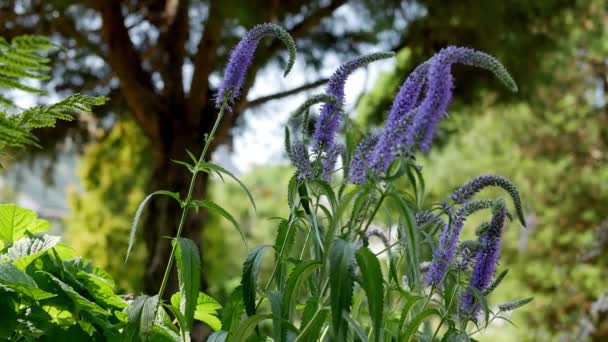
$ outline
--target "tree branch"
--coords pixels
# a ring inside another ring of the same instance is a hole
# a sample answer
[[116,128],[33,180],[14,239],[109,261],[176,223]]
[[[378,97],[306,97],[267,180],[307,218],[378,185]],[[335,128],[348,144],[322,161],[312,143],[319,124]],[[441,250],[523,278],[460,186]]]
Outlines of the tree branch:
[[294,95],[303,91],[319,87],[327,82],[329,78],[324,78],[289,90],[288,90],[265,96],[260,97],[256,99],[250,101],[244,102],[240,109],[241,110],[247,109],[253,107],[258,106],[267,102],[275,100]]
[[208,101],[209,85],[208,78],[214,67],[217,59],[217,50],[220,45],[223,26],[223,17],[217,1],[210,1],[207,20],[202,37],[198,45],[196,54],[193,61],[194,67],[190,90],[190,97],[187,110],[189,121],[196,122],[195,118],[200,117],[200,112]]
[[97,6],[102,18],[102,37],[107,47],[107,61],[118,78],[128,104],[136,120],[151,141],[156,141],[160,134],[160,127],[158,117],[159,113],[164,111],[163,106],[159,101],[154,91],[149,73],[143,69],[140,57],[136,51],[125,27],[120,0],[105,0],[96,2]]

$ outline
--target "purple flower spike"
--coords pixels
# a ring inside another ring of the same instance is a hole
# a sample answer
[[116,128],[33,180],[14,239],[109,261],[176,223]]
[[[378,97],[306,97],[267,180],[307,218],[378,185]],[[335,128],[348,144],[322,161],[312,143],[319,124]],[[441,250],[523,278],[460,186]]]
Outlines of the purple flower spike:
[[333,144],[327,151],[325,156],[322,160],[322,171],[321,180],[328,182],[331,182],[331,177],[335,167],[337,160],[338,156],[342,155],[345,149],[342,144]]
[[[469,287],[473,287],[481,291],[485,290],[490,285],[497,266],[500,255],[500,249],[501,239],[507,211],[506,206],[503,200],[498,199],[492,209],[493,213],[489,228],[486,233],[479,237],[479,242],[484,246],[481,250],[477,252],[476,261],[469,283]],[[480,308],[471,291],[467,290],[463,295],[461,301],[460,308],[461,314],[468,315],[475,319]]]
[[487,187],[492,186],[499,187],[505,190],[511,196],[516,212],[521,224],[525,227],[526,225],[519,193],[514,184],[506,178],[495,175],[481,175],[468,182],[452,193],[451,198],[457,203],[462,203],[468,200],[480,191]]
[[421,140],[419,146],[421,150],[428,151],[432,142],[437,125],[445,115],[447,108],[451,101],[452,95],[453,81],[451,73],[451,66],[456,63],[464,64],[478,67],[486,69],[492,72],[512,91],[517,91],[517,86],[502,64],[493,57],[485,53],[468,48],[451,46],[442,50],[431,58],[426,81],[427,87],[427,91],[425,96],[420,105],[419,111],[413,123],[409,128],[407,144],[412,147],[415,144],[416,138],[420,135]]
[[453,215],[450,223],[444,224],[440,237],[438,246],[434,253],[432,263],[427,278],[428,285],[439,285],[447,272],[449,265],[453,263],[458,243],[458,240],[466,218],[478,210],[492,208],[495,202],[491,200],[476,200],[465,203],[464,206],[455,211]]
[[368,162],[366,158],[378,141],[378,137],[375,135],[369,135],[363,139],[355,150],[349,169],[349,182],[353,184],[363,184],[367,179],[367,174],[369,166]]
[[298,142],[293,144],[291,149],[290,158],[292,162],[296,169],[297,177],[298,180],[308,179],[312,178],[312,169],[307,150],[303,142]]
[[343,108],[345,98],[344,89],[346,80],[354,70],[375,61],[395,56],[393,52],[381,52],[371,54],[357,58],[346,63],[339,67],[330,78],[326,87],[326,94],[336,98],[338,104],[328,103],[324,103],[321,109],[320,115],[315,127],[315,131],[313,136],[315,144],[313,149],[318,153],[323,149],[328,149],[334,142],[335,136],[340,124],[341,115],[340,108]]
[[231,110],[231,106],[240,95],[242,87],[244,83],[248,69],[252,62],[254,53],[261,38],[267,35],[274,35],[286,45],[289,51],[289,59],[285,74],[286,76],[291,69],[295,61],[296,51],[295,43],[292,38],[286,30],[275,24],[268,23],[255,26],[247,32],[243,39],[237,44],[230,54],[229,60],[224,72],[224,76],[219,86],[216,96],[216,106],[219,108],[226,100],[228,105],[228,110]]

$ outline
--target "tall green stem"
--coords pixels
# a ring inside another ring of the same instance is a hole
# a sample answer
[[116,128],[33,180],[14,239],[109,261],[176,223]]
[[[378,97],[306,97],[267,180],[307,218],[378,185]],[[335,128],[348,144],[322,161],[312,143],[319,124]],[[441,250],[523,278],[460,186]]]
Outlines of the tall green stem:
[[[214,137],[227,105],[227,100],[224,100],[221,107],[216,120],[210,133],[205,136],[205,143],[200,156],[192,172],[193,173],[186,198],[182,203],[182,212],[175,238],[176,239],[180,238],[182,233],[183,229],[190,207],[198,173],[200,169],[199,165],[204,162],[205,156]],[[157,297],[162,298],[167,285],[170,273],[171,272],[175,255],[177,245],[175,242],[172,247],[161,285]]]

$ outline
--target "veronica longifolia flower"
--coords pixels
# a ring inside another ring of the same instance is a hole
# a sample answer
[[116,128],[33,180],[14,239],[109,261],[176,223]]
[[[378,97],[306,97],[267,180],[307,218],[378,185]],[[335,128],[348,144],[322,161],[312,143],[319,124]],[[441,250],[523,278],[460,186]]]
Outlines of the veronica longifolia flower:
[[303,142],[298,142],[292,145],[290,153],[290,158],[292,162],[296,169],[297,177],[299,180],[312,178],[312,174],[313,174],[311,165],[306,147]]
[[429,149],[433,139],[435,130],[437,125],[443,117],[452,98],[453,79],[451,73],[451,66],[456,63],[464,64],[478,67],[486,69],[492,72],[512,91],[517,91],[517,86],[505,68],[493,57],[485,53],[468,48],[460,47],[448,46],[431,58],[426,80],[426,94],[420,105],[418,113],[409,127],[407,138],[407,145],[413,146],[417,136],[421,135],[420,149],[426,151]]
[[521,224],[525,227],[526,223],[524,216],[519,193],[514,184],[506,178],[495,175],[481,175],[468,182],[452,193],[450,197],[457,203],[463,203],[485,188],[491,186],[499,187],[505,190],[511,196],[516,212]]
[[295,43],[292,38],[286,30],[275,24],[267,23],[255,26],[247,32],[245,36],[230,53],[229,60],[224,72],[224,76],[221,82],[216,95],[216,106],[220,107],[224,101],[227,101],[229,111],[230,107],[239,96],[246,77],[246,74],[252,62],[254,53],[261,38],[267,35],[274,35],[286,45],[289,51],[289,59],[285,73],[286,76],[291,69],[295,61],[296,51]]
[[[477,252],[476,262],[468,285],[482,291],[490,285],[500,256],[500,244],[507,211],[506,206],[503,200],[499,199],[495,203],[492,209],[493,215],[488,229],[478,240],[484,247]],[[470,315],[474,318],[479,310],[479,304],[475,303],[475,299],[471,291],[467,290],[463,295],[461,301],[461,314]]]
[[439,285],[443,279],[448,269],[449,265],[453,263],[458,242],[458,240],[466,218],[476,211],[493,207],[495,201],[489,200],[476,200],[465,203],[464,206],[455,211],[452,216],[451,222],[444,224],[440,237],[438,246],[434,253],[432,262],[427,279],[428,285]]
[[314,146],[315,151],[319,152],[323,149],[329,148],[334,142],[335,136],[340,125],[341,113],[340,109],[343,107],[345,98],[344,89],[346,80],[353,71],[372,62],[394,56],[394,52],[381,52],[359,57],[344,64],[338,68],[330,78],[326,87],[326,94],[336,98],[337,104],[327,102],[323,104],[320,115],[315,127],[314,138],[315,145]]
[[349,182],[353,184],[360,184],[364,183],[367,179],[367,174],[369,167],[368,161],[366,158],[378,141],[378,136],[372,134],[372,135],[367,136],[362,140],[354,151],[353,158],[349,167]]
[[331,176],[334,170],[337,160],[338,156],[342,155],[345,149],[344,145],[340,144],[334,144],[327,150],[325,156],[322,160],[322,169],[321,180],[328,182],[331,180]]

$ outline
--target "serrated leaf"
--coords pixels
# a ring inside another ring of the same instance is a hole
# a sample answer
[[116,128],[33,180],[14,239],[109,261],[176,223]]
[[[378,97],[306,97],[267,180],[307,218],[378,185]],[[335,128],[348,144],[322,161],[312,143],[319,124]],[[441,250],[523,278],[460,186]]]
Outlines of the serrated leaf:
[[12,243],[26,235],[26,231],[32,234],[34,234],[47,231],[51,225],[45,220],[38,219],[36,214],[32,211],[18,206],[14,204],[0,204],[0,240],[8,243]]
[[378,259],[367,247],[363,247],[356,252],[356,259],[360,269],[362,278],[362,284],[361,284],[367,295],[370,317],[373,323],[374,337],[374,341],[382,341],[383,333],[383,323],[384,295],[383,278]]
[[147,340],[151,333],[154,325],[154,321],[156,314],[156,309],[158,305],[158,295],[153,296],[141,295],[135,299],[131,305],[127,309],[128,317],[128,321],[123,333],[124,341],[135,342],[142,340]]
[[186,328],[188,324],[184,316],[179,309],[179,297],[180,299],[179,292],[174,294],[171,298],[171,305],[163,304],[165,308],[169,309],[177,321],[180,327],[179,331],[184,342],[190,342],[190,331]]
[[297,295],[301,286],[312,273],[323,264],[319,261],[306,261],[298,264],[290,274],[284,291],[283,310],[286,314],[287,319],[291,321],[294,316],[295,307],[297,302]]
[[278,265],[276,279],[280,290],[284,287],[286,275],[286,266],[284,262],[285,257],[290,255],[295,241],[296,229],[295,222],[291,222],[286,220],[281,219],[279,223],[277,235],[274,246],[275,254],[275,259]]
[[222,311],[221,318],[222,327],[232,335],[234,330],[238,327],[239,323],[244,312],[243,295],[242,287],[238,286],[231,294]]
[[261,322],[268,319],[270,319],[273,317],[270,315],[264,315],[258,314],[247,318],[240,326],[236,332],[233,342],[245,342],[255,327]]
[[315,342],[320,340],[320,333],[326,319],[330,312],[328,309],[319,308],[319,302],[318,298],[312,298],[307,301],[304,311],[300,331],[297,340],[303,342]]
[[153,197],[157,195],[162,195],[170,197],[174,199],[179,202],[180,202],[179,192],[172,192],[164,190],[160,190],[152,193],[145,197],[138,207],[131,227],[128,247],[127,252],[125,259],[125,263],[127,261],[131,251],[134,241],[138,223],[143,212],[144,207],[149,201]]
[[276,291],[271,291],[267,294],[271,307],[272,316],[273,324],[273,339],[276,341],[284,341],[286,334],[283,323],[284,316],[283,307],[283,297],[281,293]]
[[239,233],[244,244],[247,250],[248,248],[249,250],[247,240],[238,223],[234,217],[227,211],[224,208],[213,202],[208,200],[192,200],[190,204],[193,207],[202,207],[213,212],[222,216],[231,222],[235,228]]
[[343,312],[343,317],[353,329],[353,330],[358,338],[363,342],[367,342],[368,340],[367,336],[361,327],[358,322],[351,318],[349,314],[345,312]]
[[[200,291],[197,297],[197,301],[195,310],[194,315],[194,319],[204,323],[211,327],[215,331],[222,329],[222,323],[217,316],[218,316],[218,312],[222,307],[216,300]],[[171,298],[171,302],[172,306],[176,308],[180,307],[181,300],[180,292],[174,294]]]
[[428,308],[418,314],[414,317],[412,319],[406,327],[404,332],[400,340],[403,341],[410,341],[419,328],[419,326],[424,320],[433,315],[441,316],[440,312],[436,309],[432,308]]
[[46,235],[41,236],[37,236],[29,238],[25,237],[18,240],[7,250],[7,255],[13,262],[16,267],[23,270],[33,261],[50,249],[54,247],[60,240],[60,236]]
[[251,250],[244,263],[241,283],[243,294],[243,300],[247,315],[251,316],[255,315],[256,311],[255,305],[257,285],[257,276],[264,252],[271,246],[266,245],[262,245]]
[[212,163],[202,162],[198,164],[201,168],[205,168],[210,169],[219,173],[222,173],[227,175],[237,182],[249,198],[250,202],[255,210],[257,210],[255,203],[252,196],[250,192],[243,182],[238,179],[234,174],[218,165]]
[[40,300],[55,297],[56,295],[39,289],[35,281],[27,274],[10,263],[4,262],[0,264],[0,284],[13,290],[34,300]]
[[112,315],[107,311],[105,310],[97,304],[89,300],[79,293],[72,287],[53,275],[47,272],[44,272],[54,283],[58,285],[65,294],[70,298],[77,309],[83,309],[106,317]]
[[180,298],[180,304],[179,309],[186,319],[187,326],[182,328],[191,331],[200,285],[200,277],[201,267],[199,250],[195,243],[191,240],[180,237],[173,241],[176,245],[176,258],[178,273],[178,278]]
[[329,253],[329,265],[330,271],[329,275],[330,285],[330,305],[331,307],[334,339],[339,340],[345,340],[347,332],[347,323],[343,318],[342,312],[350,313],[352,300],[354,276],[353,271],[355,253],[353,244],[347,241],[340,239],[336,239],[333,244]]

